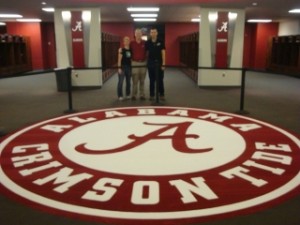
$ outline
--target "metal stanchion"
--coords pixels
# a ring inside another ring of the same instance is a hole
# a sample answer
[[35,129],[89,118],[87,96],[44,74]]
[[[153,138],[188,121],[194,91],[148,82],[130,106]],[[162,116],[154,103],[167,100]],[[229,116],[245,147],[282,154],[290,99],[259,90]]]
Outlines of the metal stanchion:
[[155,65],[155,86],[156,84],[155,91],[155,99],[156,99],[154,103],[151,105],[162,105],[159,100],[159,81],[160,65],[158,61],[156,61],[154,67]]
[[249,114],[249,112],[244,110],[245,94],[245,84],[246,74],[246,70],[244,67],[242,70],[241,90],[240,93],[240,107],[239,111],[235,112],[238,114],[241,114],[246,115],[244,114]]
[[73,109],[72,92],[72,86],[71,79],[72,69],[73,68],[69,67],[65,70],[67,70],[67,83],[68,99],[68,109],[63,112],[66,113],[73,113],[76,111]]
[[3,127],[0,127],[0,137],[7,135],[6,134],[6,133]]
[[156,87],[156,94],[155,92],[156,96],[155,94],[156,98],[156,103],[159,104],[159,64],[156,60],[155,65],[155,71]]

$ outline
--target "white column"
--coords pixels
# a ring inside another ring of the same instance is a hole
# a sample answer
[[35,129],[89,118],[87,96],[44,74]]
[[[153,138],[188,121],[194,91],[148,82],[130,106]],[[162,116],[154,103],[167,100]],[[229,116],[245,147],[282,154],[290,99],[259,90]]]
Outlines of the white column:
[[70,18],[63,18],[62,12],[65,11],[62,9],[55,9],[54,16],[55,33],[56,47],[56,51],[57,65],[59,68],[63,68],[68,67],[71,65],[71,61],[70,61],[72,53],[70,44],[71,44],[70,20]]
[[[209,17],[213,17],[211,15],[215,14],[219,11],[224,11],[238,14],[234,25],[235,26],[230,36],[234,40],[230,40],[231,45],[228,54],[230,56],[229,61],[230,63],[229,68],[242,68],[243,64],[243,54],[244,36],[245,14],[245,10],[237,9],[222,9],[204,8],[200,9],[201,20],[199,28],[199,67],[214,67],[214,54],[215,50],[216,36],[214,32],[216,27],[216,23]],[[242,71],[231,70],[225,69],[220,70],[218,69],[198,69],[198,86],[240,86],[241,81],[241,77]],[[228,29],[233,29],[229,27]]]
[[[58,67],[67,67],[72,66],[72,50],[76,53],[76,49],[72,49],[72,37],[71,33],[70,20],[69,20],[63,16],[63,12],[80,11],[82,12],[84,19],[83,30],[84,34],[84,56],[86,67],[102,67],[101,40],[101,16],[99,8],[73,8],[65,8],[63,9],[55,9],[55,15],[54,13],[55,23],[55,35],[56,39],[57,59],[57,63]],[[98,69],[88,70],[79,70],[73,69],[72,76],[72,86],[89,87],[101,87],[103,83],[102,76],[102,70]]]

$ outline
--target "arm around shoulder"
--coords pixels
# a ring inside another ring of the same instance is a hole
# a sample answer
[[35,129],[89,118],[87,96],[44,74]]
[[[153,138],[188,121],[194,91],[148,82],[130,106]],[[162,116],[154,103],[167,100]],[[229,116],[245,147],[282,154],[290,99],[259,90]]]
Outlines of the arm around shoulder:
[[118,60],[117,64],[118,68],[118,72],[121,73],[122,72],[121,68],[121,64],[122,58],[123,57],[122,54],[122,48],[119,48],[118,51]]

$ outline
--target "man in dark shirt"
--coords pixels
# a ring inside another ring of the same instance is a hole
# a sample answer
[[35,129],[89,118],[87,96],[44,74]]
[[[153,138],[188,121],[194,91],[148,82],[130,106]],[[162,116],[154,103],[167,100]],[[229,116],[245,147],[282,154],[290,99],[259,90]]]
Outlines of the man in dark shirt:
[[157,39],[158,33],[157,29],[155,28],[151,28],[150,31],[150,39],[146,43],[147,59],[148,59],[147,63],[150,82],[150,100],[154,100],[155,93],[156,71],[157,69],[158,75],[157,73],[158,79],[158,90],[160,98],[160,100],[165,100],[164,85],[164,81],[163,83],[164,78],[165,60],[165,45],[163,41]]

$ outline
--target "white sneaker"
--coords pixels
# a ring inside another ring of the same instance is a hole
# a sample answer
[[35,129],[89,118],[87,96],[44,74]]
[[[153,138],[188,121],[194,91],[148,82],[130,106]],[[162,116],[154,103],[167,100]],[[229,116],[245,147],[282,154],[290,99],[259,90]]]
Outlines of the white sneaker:
[[119,97],[119,101],[123,101],[123,97]]

